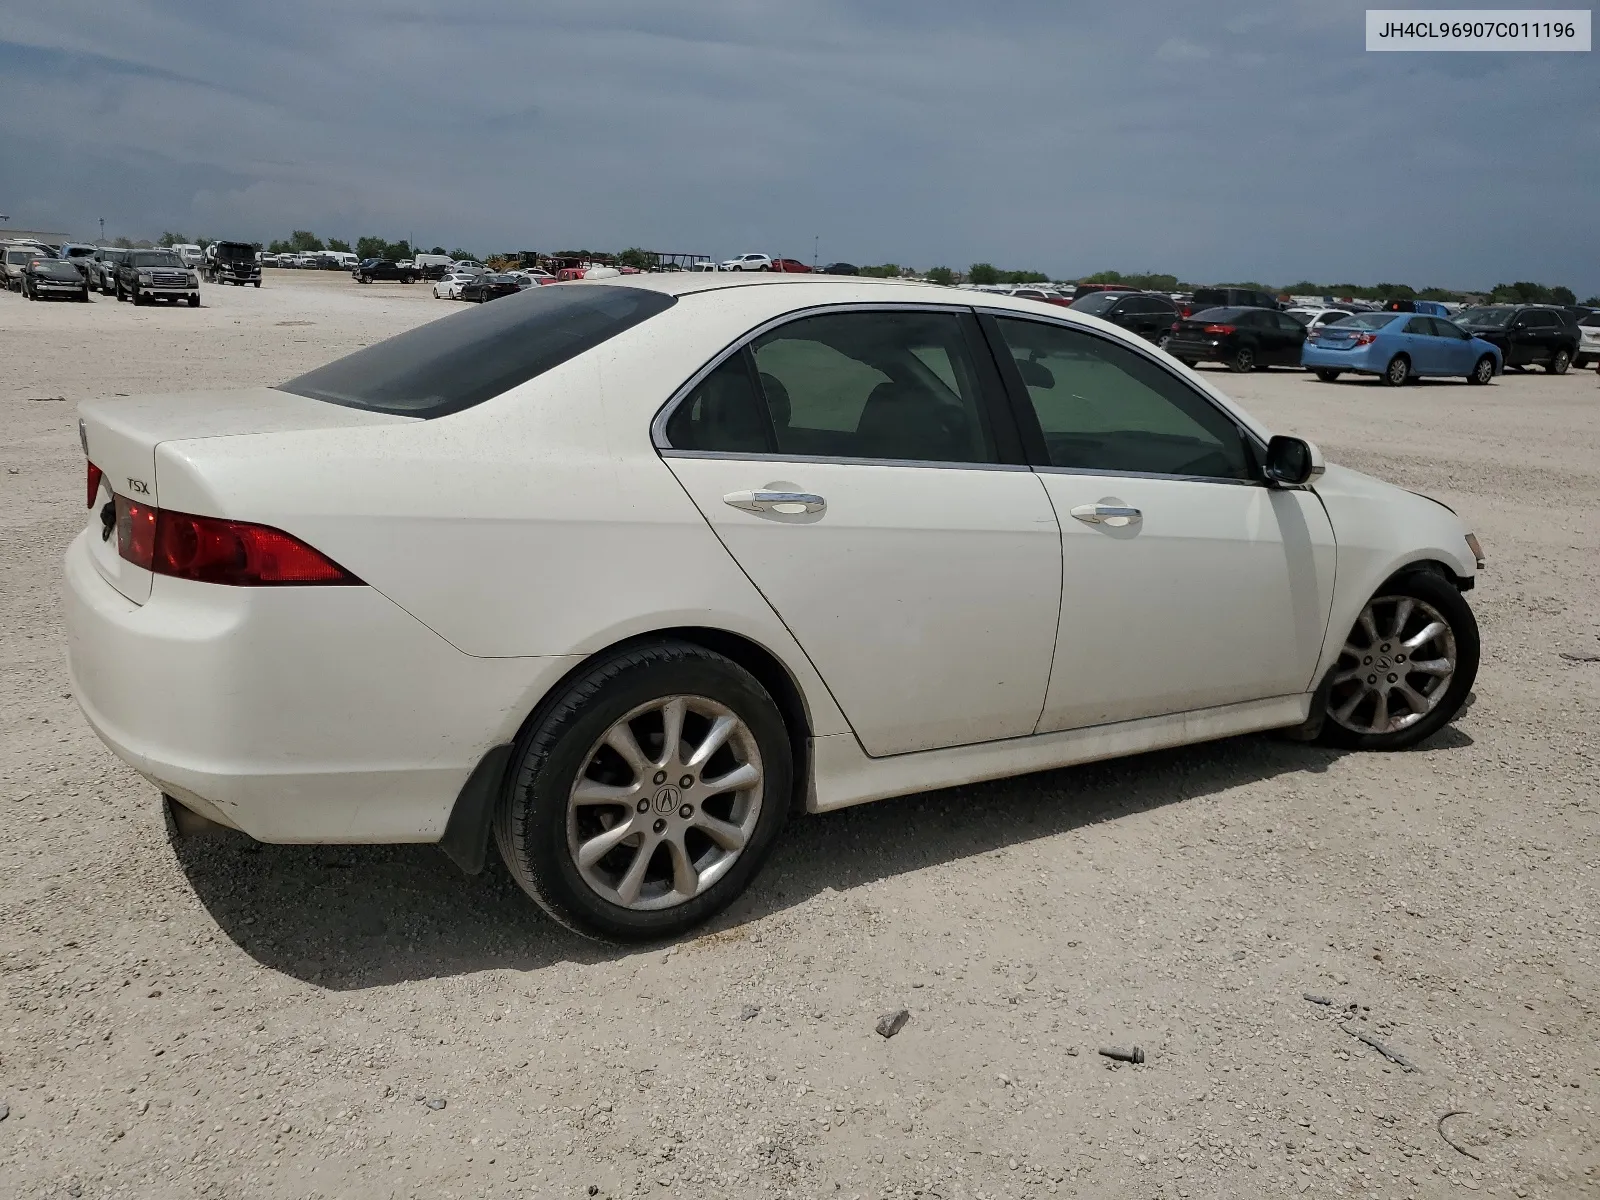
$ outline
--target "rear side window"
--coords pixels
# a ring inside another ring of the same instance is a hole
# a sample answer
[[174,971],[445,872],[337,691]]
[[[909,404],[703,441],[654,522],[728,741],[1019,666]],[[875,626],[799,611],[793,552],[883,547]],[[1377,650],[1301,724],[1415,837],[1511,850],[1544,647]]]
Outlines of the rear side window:
[[581,354],[676,304],[675,296],[632,287],[587,285],[531,289],[430,323],[358,351],[280,385],[281,390],[345,406],[399,415],[433,419],[480,404]]

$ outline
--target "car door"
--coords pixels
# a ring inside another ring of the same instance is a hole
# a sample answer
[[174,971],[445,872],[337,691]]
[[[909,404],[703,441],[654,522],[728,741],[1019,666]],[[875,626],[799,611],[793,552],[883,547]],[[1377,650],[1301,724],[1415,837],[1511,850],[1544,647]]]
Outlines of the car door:
[[983,318],[1015,398],[1025,445],[1055,506],[1061,527],[1063,578],[1061,618],[1040,733],[1303,693],[1312,688],[1331,606],[1335,545],[1330,523],[1314,492],[1269,488],[1260,481],[1244,434],[1231,415],[1153,357],[1117,341],[1064,326],[993,314]]
[[656,430],[663,457],[729,551],[806,651],[869,755],[886,755],[1031,734],[1043,703],[1057,624],[1061,584],[1059,527],[1044,487],[1022,460],[994,368],[969,309],[880,306],[814,313],[761,330],[694,383]]
[[1301,323],[1282,311],[1275,311],[1269,314],[1278,334],[1279,342],[1279,356],[1276,360],[1278,364],[1288,366],[1300,366],[1301,350],[1305,339],[1306,329]]
[[1442,360],[1441,374],[1467,376],[1474,370],[1479,353],[1473,345],[1469,334],[1447,318],[1433,317],[1436,332],[1440,339],[1439,343]]
[[1413,375],[1437,375],[1445,373],[1446,356],[1433,317],[1423,315],[1413,315],[1407,319],[1405,328],[1407,351],[1412,361]]
[[1553,311],[1533,310],[1525,314],[1529,323],[1530,343],[1528,362],[1546,364],[1552,361],[1563,339],[1562,323]]
[[1538,361],[1538,337],[1533,312],[1525,310],[1515,316],[1507,329],[1505,361],[1507,365],[1527,365]]

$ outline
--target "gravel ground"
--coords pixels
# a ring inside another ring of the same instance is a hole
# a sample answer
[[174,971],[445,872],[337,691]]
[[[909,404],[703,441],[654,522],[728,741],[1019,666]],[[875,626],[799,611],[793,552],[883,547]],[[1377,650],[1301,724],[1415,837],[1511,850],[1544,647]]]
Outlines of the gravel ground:
[[[84,515],[73,402],[96,394],[268,383],[454,307],[420,289],[271,270],[261,291],[206,287],[201,310],[34,304],[0,293],[0,820],[0,1195],[7,1197],[984,1197],[1591,1196],[1600,1193],[1600,922],[1597,918],[1600,663],[1561,658],[1600,653],[1600,396],[1594,375],[1509,375],[1491,386],[1322,384],[1297,371],[1218,378],[1270,423],[1318,439],[1329,457],[1442,498],[1470,518],[1491,560],[1472,599],[1484,628],[1484,662],[1471,709],[1421,750],[1393,756],[1346,755],[1257,737],[876,804],[793,824],[758,884],[713,931],[673,947],[622,951],[581,942],[544,919],[499,869],[467,879],[432,848],[263,847],[224,839],[168,843],[154,791],[99,744],[69,698],[59,617],[59,557]],[[911,1019],[892,1040],[873,1032],[880,1015],[906,1007]],[[1096,1050],[1138,1043],[1148,1061],[1123,1066]],[[1350,1034],[1370,1035],[1416,1065],[1408,1072]]]

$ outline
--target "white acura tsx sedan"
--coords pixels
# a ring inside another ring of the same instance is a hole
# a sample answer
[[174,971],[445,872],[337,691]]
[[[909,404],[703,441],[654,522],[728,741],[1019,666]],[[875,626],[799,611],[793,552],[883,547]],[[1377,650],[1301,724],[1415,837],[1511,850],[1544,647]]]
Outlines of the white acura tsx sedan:
[[522,887],[557,920],[591,936],[636,940],[673,935],[716,913],[749,885],[788,815],[1265,729],[1368,751],[1405,748],[1438,731],[1463,705],[1479,664],[1479,632],[1464,597],[1482,564],[1476,540],[1440,503],[1325,463],[1308,441],[1271,434],[1200,376],[1128,333],[1080,313],[987,293],[855,278],[680,273],[541,287],[416,328],[275,387],[90,401],[81,406],[89,514],[66,556],[66,618],[75,695],[100,738],[159,788],[178,827],[220,823],[267,842],[428,842],[475,873],[492,839]]

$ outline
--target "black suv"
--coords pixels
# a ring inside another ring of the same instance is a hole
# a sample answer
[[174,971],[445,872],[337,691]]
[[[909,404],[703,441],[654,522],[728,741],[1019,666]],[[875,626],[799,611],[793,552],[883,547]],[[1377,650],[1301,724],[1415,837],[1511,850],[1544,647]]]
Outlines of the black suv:
[[1179,319],[1176,305],[1168,296],[1154,293],[1133,293],[1114,291],[1101,291],[1088,294],[1072,302],[1071,308],[1112,322],[1160,346],[1165,346],[1174,325]]
[[1539,364],[1550,374],[1564,374],[1578,353],[1581,335],[1577,321],[1565,308],[1553,305],[1489,305],[1464,309],[1454,316],[1455,323],[1474,336],[1494,344],[1501,351],[1504,368],[1518,368]]
[[403,268],[393,261],[372,258],[362,261],[351,273],[358,282],[365,284],[387,280],[409,284],[415,282],[418,277],[417,273],[412,267]]
[[205,273],[208,281],[220,283],[233,283],[242,287],[250,284],[258,289],[261,285],[261,271],[256,255],[256,248],[253,244],[234,241],[221,241],[211,244],[205,255]]
[[177,252],[163,248],[131,249],[115,269],[115,292],[118,300],[130,299],[136,306],[162,299],[177,302],[186,301],[190,307],[199,307],[199,275],[187,267]]
[[1246,307],[1276,310],[1282,308],[1276,296],[1269,292],[1239,287],[1204,287],[1195,289],[1192,300],[1183,305],[1181,316],[1187,317],[1210,308],[1229,307]]

